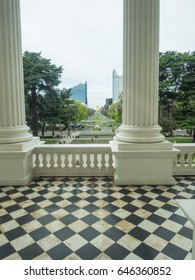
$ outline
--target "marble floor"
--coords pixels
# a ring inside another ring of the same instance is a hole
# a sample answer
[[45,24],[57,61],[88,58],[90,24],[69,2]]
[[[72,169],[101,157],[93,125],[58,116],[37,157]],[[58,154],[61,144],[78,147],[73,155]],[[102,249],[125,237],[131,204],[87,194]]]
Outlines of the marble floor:
[[107,177],[52,177],[34,178],[27,186],[6,186],[0,187],[0,259],[11,260],[64,260],[94,260],[173,260],[186,260],[191,259],[192,237],[192,226],[178,206],[175,200],[183,198],[195,198],[195,177],[175,177],[177,183],[172,186],[151,186],[147,185],[139,186],[116,186],[111,178]]

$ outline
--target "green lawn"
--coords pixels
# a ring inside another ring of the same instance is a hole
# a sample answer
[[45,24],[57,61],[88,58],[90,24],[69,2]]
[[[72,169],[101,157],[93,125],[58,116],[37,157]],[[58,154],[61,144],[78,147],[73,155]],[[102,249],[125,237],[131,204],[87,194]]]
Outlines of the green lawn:
[[110,140],[111,139],[107,140],[109,139],[102,139],[98,138],[100,139],[94,139],[92,142],[91,139],[75,139],[70,143],[73,144],[108,144]]
[[52,138],[44,138],[46,139],[42,138],[41,137],[41,141],[45,141],[45,144],[57,144],[59,140],[60,139]]
[[[97,138],[99,139],[94,139],[92,143],[91,138],[91,137],[95,135],[90,135],[88,139],[77,138],[73,140],[71,144],[92,144],[90,143],[99,144],[105,144],[109,143],[110,139],[105,139]],[[193,138],[191,137],[166,137],[166,141],[167,140],[173,143],[175,142],[178,143],[193,143]],[[60,139],[52,138],[41,138],[42,141],[45,141],[45,144],[57,144]],[[111,135],[107,135],[108,137]]]
[[175,142],[178,143],[193,143],[193,138],[191,137],[166,137],[166,141],[167,140],[173,143]]

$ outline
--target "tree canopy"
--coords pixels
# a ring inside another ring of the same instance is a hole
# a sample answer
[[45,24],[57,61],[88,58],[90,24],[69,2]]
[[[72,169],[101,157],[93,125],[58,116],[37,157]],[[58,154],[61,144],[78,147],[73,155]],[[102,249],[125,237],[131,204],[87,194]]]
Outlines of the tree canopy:
[[50,93],[55,91],[55,87],[59,85],[61,81],[60,79],[63,70],[62,66],[58,67],[51,63],[50,59],[43,58],[40,53],[30,52],[26,51],[23,56],[24,81],[24,89],[28,108],[27,111],[30,112],[30,117],[27,119],[30,119],[30,123],[33,135],[37,137],[39,128],[38,125],[39,121],[40,103],[41,95]]
[[159,87],[159,121],[164,130],[165,130],[164,124],[165,120],[169,121],[169,125],[170,130],[176,128],[184,128],[190,131],[195,130],[195,63],[195,52],[187,52],[183,53],[175,52],[166,52],[164,53],[160,53],[160,64]]
[[83,119],[87,118],[89,114],[89,111],[85,105],[72,99],[70,93],[71,89],[63,89],[61,90],[57,87],[60,83],[63,70],[62,66],[58,67],[51,63],[50,59],[42,58],[41,53],[29,52],[26,51],[23,56],[24,78],[24,84],[26,105],[27,121],[30,127],[34,136],[38,136],[38,130],[42,130],[42,136],[44,136],[46,125],[50,127],[52,131],[52,135],[54,135],[55,126],[63,124],[66,128],[72,123],[79,122]]

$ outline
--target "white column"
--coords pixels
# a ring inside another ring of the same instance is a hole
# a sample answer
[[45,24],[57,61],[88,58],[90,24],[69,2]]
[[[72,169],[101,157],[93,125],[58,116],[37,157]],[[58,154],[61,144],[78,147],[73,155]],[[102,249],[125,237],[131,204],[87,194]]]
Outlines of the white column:
[[32,139],[32,135],[28,132],[29,128],[26,126],[25,115],[24,90],[23,83],[23,64],[22,59],[21,36],[20,15],[19,0],[0,0],[0,144],[23,142]]
[[164,140],[164,136],[160,133],[161,129],[158,124],[158,91],[159,69],[159,0],[124,0],[124,41],[123,64],[123,113],[122,124],[120,127],[120,133],[116,136],[119,141],[139,143],[143,143],[160,142]]
[[26,126],[25,115],[25,110],[23,78],[23,67],[21,41],[20,11],[19,0],[0,0],[0,185],[25,185],[34,177],[33,168],[33,151],[35,146],[40,145],[40,139],[34,137],[28,132],[29,128]]
[[114,177],[115,183],[119,185],[130,184],[140,185],[147,184],[153,185],[166,184],[174,184],[175,180],[172,176],[172,162],[178,151],[174,149],[172,143],[164,140],[164,136],[160,133],[161,129],[158,123],[158,91],[159,69],[159,0],[124,0],[124,32],[123,77],[123,111],[122,124],[119,129],[119,132],[111,143],[111,148],[115,158],[115,166]]

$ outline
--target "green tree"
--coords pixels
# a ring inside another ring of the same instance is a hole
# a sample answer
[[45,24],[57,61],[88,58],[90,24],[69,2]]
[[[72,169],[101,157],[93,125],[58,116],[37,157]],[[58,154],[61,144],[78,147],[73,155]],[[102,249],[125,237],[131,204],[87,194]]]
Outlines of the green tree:
[[76,117],[76,122],[81,122],[81,121],[86,119],[89,115],[89,111],[86,105],[81,103],[80,101],[75,101],[77,109],[76,112],[75,119]]
[[180,89],[176,99],[177,102],[176,105],[175,117],[181,127],[191,131],[193,134],[193,138],[195,142],[195,52],[191,52],[193,53],[188,53],[188,58],[185,63],[183,69],[183,76],[182,76]]
[[63,71],[62,66],[58,67],[51,63],[50,59],[43,58],[40,53],[30,52],[26,51],[23,56],[24,78],[24,87],[26,98],[28,108],[31,115],[31,119],[30,123],[33,135],[36,136],[38,135],[39,123],[38,125],[39,117],[39,112],[38,108],[39,104],[38,99],[39,101],[39,95],[54,91],[54,87],[59,85],[62,72]]
[[56,125],[61,123],[61,100],[60,95],[58,90],[50,90],[44,95],[40,95],[38,98],[39,118],[39,122],[41,129],[42,133],[42,137],[44,137],[45,127],[46,129],[46,123],[51,129],[52,133],[52,137],[54,137],[54,133],[56,126]]
[[77,105],[74,99],[71,98],[71,94],[70,93],[71,89],[65,89],[64,87],[64,89],[60,91],[60,96],[61,102],[60,113],[61,123],[64,124],[65,128],[69,129],[68,130],[68,135],[70,135],[71,125],[72,124],[76,122],[77,106]]
[[185,61],[184,54],[172,51],[169,51],[164,53],[160,53],[159,62],[159,122],[161,122],[161,119],[165,116],[166,118],[170,118],[171,122],[174,110],[176,97],[178,93],[181,83],[181,81],[183,73],[183,65]]
[[119,100],[115,102],[114,102],[110,105],[106,111],[106,115],[110,118],[117,122],[119,124],[121,124],[122,120],[122,92],[119,97]]

